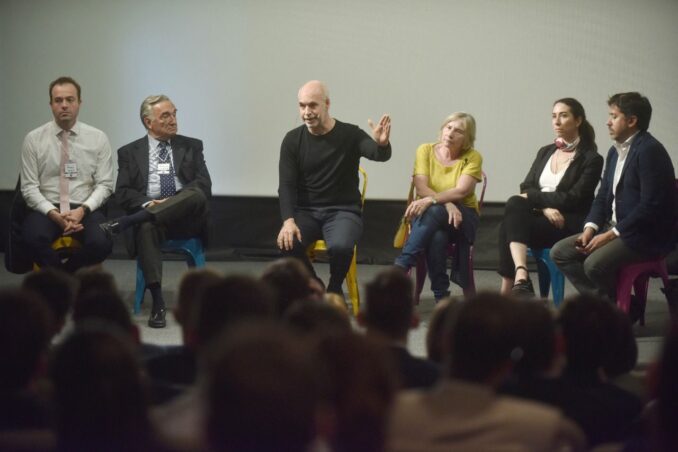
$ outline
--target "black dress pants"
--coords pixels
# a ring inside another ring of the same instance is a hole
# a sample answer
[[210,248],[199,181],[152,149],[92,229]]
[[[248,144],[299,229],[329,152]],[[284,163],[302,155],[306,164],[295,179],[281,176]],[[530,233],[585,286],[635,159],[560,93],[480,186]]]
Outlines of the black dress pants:
[[541,212],[533,210],[528,200],[518,195],[510,197],[506,204],[504,217],[499,229],[499,267],[498,272],[502,277],[515,278],[515,265],[510,252],[509,243],[516,242],[525,244],[531,248],[549,248],[561,239],[577,232],[569,230],[566,226],[559,230]]

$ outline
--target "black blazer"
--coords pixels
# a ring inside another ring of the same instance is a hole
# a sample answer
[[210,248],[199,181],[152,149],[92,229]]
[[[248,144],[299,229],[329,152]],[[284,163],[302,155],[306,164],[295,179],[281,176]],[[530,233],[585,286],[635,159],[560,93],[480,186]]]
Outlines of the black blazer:
[[[142,205],[152,199],[146,195],[148,184],[149,152],[148,136],[139,139],[122,147],[118,150],[118,174],[115,192],[115,198],[117,202],[128,214],[141,209]],[[170,140],[175,171],[184,188],[189,187],[199,187],[208,199],[211,197],[211,180],[203,155],[203,145],[201,140],[177,135]]]
[[[149,149],[148,136],[143,137],[118,149],[118,174],[115,193],[115,201],[129,214],[141,209],[143,204],[151,200],[147,195],[149,164]],[[204,158],[202,141],[181,135],[177,135],[170,140],[175,171],[184,188],[191,187],[198,187],[209,200],[211,196],[211,179]],[[136,255],[136,242],[134,238],[135,233],[130,228],[124,235],[128,253],[132,257]],[[200,235],[206,248],[208,241],[207,213],[204,218],[195,218],[196,222],[200,221],[204,223],[203,229]]]
[[586,221],[595,223],[601,229],[612,219],[612,202],[616,199],[616,227],[624,243],[634,250],[650,256],[665,255],[673,249],[678,209],[678,202],[675,185],[675,174],[671,159],[662,144],[647,132],[641,132],[634,138],[624,164],[623,172],[616,188],[616,193],[612,192],[614,175],[618,154],[614,147],[609,149],[602,183]]
[[590,208],[594,198],[595,189],[600,180],[604,162],[602,156],[594,150],[578,150],[575,157],[566,170],[555,192],[544,192],[540,190],[539,179],[545,167],[556,150],[555,144],[550,144],[540,149],[525,179],[520,185],[520,193],[527,193],[527,198],[533,208],[537,209],[550,208],[558,209],[564,217],[566,228],[572,231],[578,231],[582,229],[585,218]]

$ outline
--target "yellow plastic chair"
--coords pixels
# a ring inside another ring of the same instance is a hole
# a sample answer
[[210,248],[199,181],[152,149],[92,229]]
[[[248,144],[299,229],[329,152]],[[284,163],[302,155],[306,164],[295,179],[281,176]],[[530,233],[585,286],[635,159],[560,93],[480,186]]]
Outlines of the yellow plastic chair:
[[[346,276],[345,280],[352,306],[352,310],[354,315],[358,314],[360,306],[360,297],[357,276],[357,246],[354,246],[353,254],[350,266]],[[310,260],[313,262],[319,253],[327,252],[327,247],[324,240],[317,240],[308,247],[307,254]],[[365,170],[361,167],[359,167],[359,172],[362,179],[361,188],[361,209],[364,205],[368,178]]]
[[[66,255],[74,250],[82,247],[81,243],[77,240],[71,236],[61,236],[54,240],[51,245],[51,248],[59,253],[59,255]],[[37,272],[40,268],[37,263],[33,263],[33,270]]]

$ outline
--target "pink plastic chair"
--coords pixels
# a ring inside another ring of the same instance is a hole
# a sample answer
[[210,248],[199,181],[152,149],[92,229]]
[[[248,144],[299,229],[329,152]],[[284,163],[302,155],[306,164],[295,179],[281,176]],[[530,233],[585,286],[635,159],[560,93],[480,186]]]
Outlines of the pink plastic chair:
[[650,277],[662,277],[664,288],[668,290],[669,284],[666,262],[665,258],[635,263],[627,265],[621,268],[618,273],[617,290],[616,294],[617,302],[617,306],[623,311],[629,313],[632,286],[642,306],[642,314],[640,320],[640,325],[645,325],[645,310],[647,299],[647,295]]
[[[633,286],[634,292],[642,304],[642,313],[639,324],[644,325],[648,286],[650,277],[662,277],[665,290],[668,294],[669,282],[666,259],[662,258],[627,265],[621,268],[618,273],[617,288],[617,306],[626,313],[629,313],[631,294],[631,287]],[[675,179],[675,186],[676,191],[678,194],[678,179]],[[675,226],[678,234],[678,221]]]
[[[414,295],[415,303],[419,304],[421,295],[427,274],[426,255],[423,252],[418,255],[417,259],[416,268],[415,291]],[[473,258],[474,248],[471,244],[469,254],[469,259],[468,266],[469,270],[468,281],[469,282],[468,286],[464,291],[464,295],[466,298],[475,295],[476,291],[475,287],[474,276]],[[487,183],[487,175],[482,171],[481,193],[478,199],[479,211],[482,209],[483,201]],[[456,256],[456,243],[448,243],[447,256]]]

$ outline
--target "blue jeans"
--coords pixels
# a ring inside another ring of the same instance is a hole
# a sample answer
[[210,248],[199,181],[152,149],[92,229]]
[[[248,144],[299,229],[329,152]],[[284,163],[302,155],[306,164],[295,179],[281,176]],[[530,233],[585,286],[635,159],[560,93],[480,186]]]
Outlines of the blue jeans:
[[426,253],[428,271],[432,290],[436,299],[442,298],[449,295],[450,278],[447,274],[447,247],[449,242],[454,239],[459,232],[448,223],[448,213],[443,205],[432,205],[420,216],[414,219],[411,224],[411,233],[403,248],[401,255],[396,259],[395,264],[408,270],[416,265],[418,255],[422,252]]

